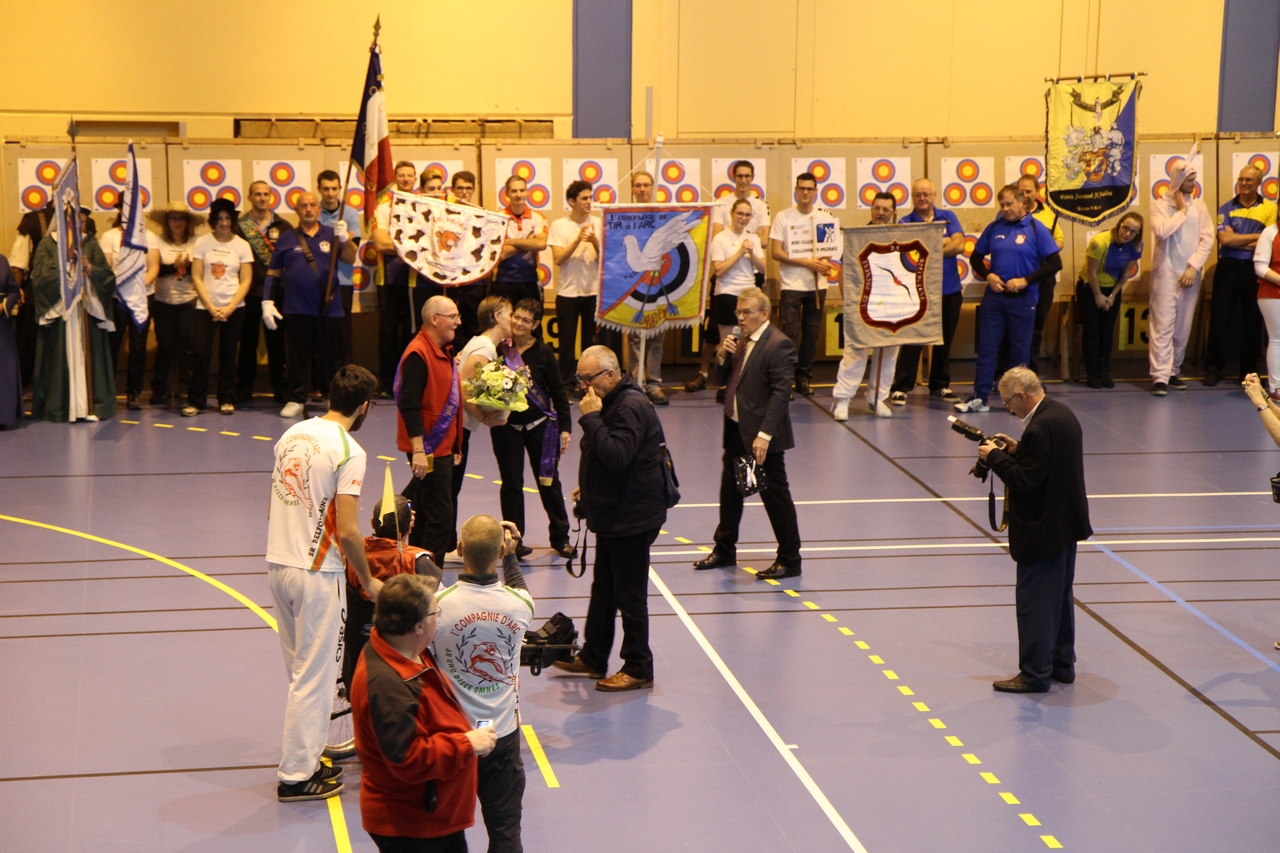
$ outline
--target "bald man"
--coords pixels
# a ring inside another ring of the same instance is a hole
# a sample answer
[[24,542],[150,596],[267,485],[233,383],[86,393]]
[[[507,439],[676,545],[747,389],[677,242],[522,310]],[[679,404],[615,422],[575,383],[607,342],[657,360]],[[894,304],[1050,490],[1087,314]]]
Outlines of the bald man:
[[[950,388],[950,351],[962,305],[962,287],[956,257],[962,253],[964,245],[964,232],[955,214],[948,210],[939,210],[935,207],[936,191],[932,182],[925,177],[913,182],[911,195],[913,208],[911,212],[900,219],[900,223],[921,223],[940,222],[944,223],[943,258],[942,323],[943,343],[932,347],[929,387],[930,398],[951,401],[960,399]],[[896,406],[905,406],[907,395],[914,387],[922,346],[906,345],[901,348],[895,371],[889,402]]]
[[1264,229],[1277,222],[1277,205],[1258,194],[1263,173],[1251,164],[1240,170],[1236,186],[1237,194],[1219,208],[1217,218],[1218,262],[1214,278],[1208,339],[1205,358],[1206,372],[1203,385],[1214,386],[1220,379],[1228,349],[1228,329],[1236,304],[1240,306],[1241,332],[1237,344],[1240,363],[1238,375],[1240,379],[1256,371],[1260,352],[1262,321],[1257,299],[1258,282],[1253,265],[1253,255],[1259,236]]
[[[299,218],[298,228],[281,234],[273,251],[263,289],[262,318],[268,329],[275,330],[278,324],[285,330],[288,365],[286,403],[279,416],[286,418],[305,416],[307,397],[314,386],[326,392],[330,380],[339,366],[337,362],[342,343],[342,319],[344,315],[342,301],[327,292],[334,252],[340,246],[340,259],[347,263],[355,261],[355,248],[346,221],[337,221],[333,227],[320,224],[320,201],[314,193],[304,192],[297,197],[295,212]],[[313,353],[319,357],[320,373],[313,387],[311,371]],[[277,306],[275,300],[283,288],[283,305]]]

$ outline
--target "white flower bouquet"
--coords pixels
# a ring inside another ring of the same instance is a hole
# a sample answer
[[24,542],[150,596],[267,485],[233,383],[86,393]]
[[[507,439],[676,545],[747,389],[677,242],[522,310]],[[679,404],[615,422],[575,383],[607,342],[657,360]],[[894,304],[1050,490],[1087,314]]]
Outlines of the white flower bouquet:
[[478,370],[473,378],[462,383],[467,402],[474,404],[487,412],[508,411],[522,412],[528,409],[527,393],[531,379],[527,365],[516,369],[507,366],[503,359],[498,359],[487,363]]

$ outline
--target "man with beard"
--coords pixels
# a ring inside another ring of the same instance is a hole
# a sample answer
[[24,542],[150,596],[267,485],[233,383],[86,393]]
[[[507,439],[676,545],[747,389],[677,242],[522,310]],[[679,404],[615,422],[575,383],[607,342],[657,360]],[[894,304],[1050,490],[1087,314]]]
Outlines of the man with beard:
[[370,575],[358,522],[359,498],[366,467],[366,453],[351,437],[366,417],[378,380],[364,368],[349,364],[338,371],[331,382],[328,413],[294,425],[277,441],[269,501],[267,558],[269,581],[289,685],[284,727],[283,756],[278,769],[278,799],[283,802],[327,798],[342,790],[340,767],[321,764],[341,661],[341,640],[346,604],[345,564],[351,566],[364,589],[375,599],[383,583]]

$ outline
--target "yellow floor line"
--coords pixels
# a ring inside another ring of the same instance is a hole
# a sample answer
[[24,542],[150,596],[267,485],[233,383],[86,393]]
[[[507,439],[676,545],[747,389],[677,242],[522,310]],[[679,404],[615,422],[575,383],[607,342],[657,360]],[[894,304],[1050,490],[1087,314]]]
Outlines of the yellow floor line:
[[340,796],[332,796],[327,799],[328,811],[334,834],[335,843],[338,853],[353,853]]
[[560,784],[547,758],[538,738],[531,725],[525,724],[520,726],[523,734],[533,756],[549,788],[559,788]]

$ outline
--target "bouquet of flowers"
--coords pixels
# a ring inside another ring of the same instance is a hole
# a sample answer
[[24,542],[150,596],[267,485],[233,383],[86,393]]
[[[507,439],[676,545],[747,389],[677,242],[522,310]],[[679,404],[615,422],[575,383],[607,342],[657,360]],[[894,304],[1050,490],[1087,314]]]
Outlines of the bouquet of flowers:
[[507,366],[501,357],[486,364],[478,370],[473,378],[462,383],[466,396],[466,402],[474,404],[487,412],[506,411],[522,412],[528,409],[527,393],[531,380],[527,365],[514,369]]

